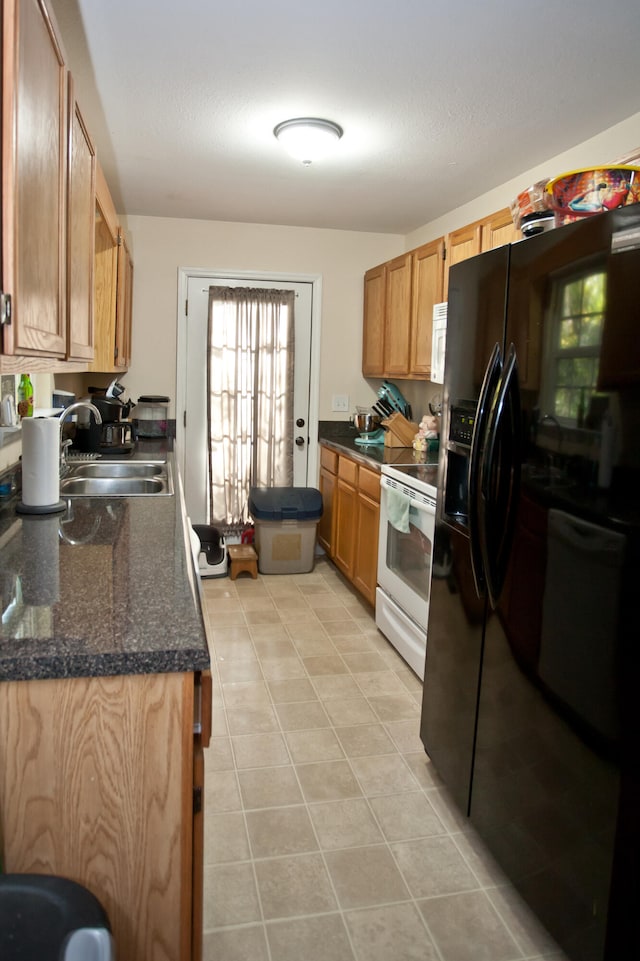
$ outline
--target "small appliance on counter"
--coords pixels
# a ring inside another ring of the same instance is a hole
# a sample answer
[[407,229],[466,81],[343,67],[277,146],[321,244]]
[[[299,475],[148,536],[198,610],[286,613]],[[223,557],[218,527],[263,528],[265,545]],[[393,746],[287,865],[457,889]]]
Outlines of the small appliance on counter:
[[387,417],[396,412],[400,413],[408,420],[412,419],[411,405],[406,400],[400,391],[397,386],[385,380],[382,385],[377,391],[378,399],[377,403],[373,405],[373,409],[383,417]]
[[363,407],[357,407],[356,412],[353,416],[353,423],[360,436],[355,439],[355,443],[362,446],[379,445],[384,445],[384,430],[381,426],[382,416],[377,412],[372,409],[367,409]]
[[133,452],[135,445],[135,437],[134,426],[128,418],[131,408],[131,401],[121,401],[121,396],[124,392],[124,387],[115,380],[105,389],[88,387],[88,399],[98,410],[102,418],[102,424],[98,426],[92,413],[87,409],[78,412],[72,449],[84,453],[97,453],[113,456],[127,455]]
[[158,438],[167,436],[169,396],[161,395],[144,395],[139,397],[138,401],[134,408],[133,422],[138,436],[142,438]]

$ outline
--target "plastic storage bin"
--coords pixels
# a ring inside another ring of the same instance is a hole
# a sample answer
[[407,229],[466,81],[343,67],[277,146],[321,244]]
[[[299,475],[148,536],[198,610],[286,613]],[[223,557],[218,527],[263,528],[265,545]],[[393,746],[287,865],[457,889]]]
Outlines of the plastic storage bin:
[[100,902],[88,889],[69,879],[52,875],[10,874],[0,876],[0,958],[4,961],[113,961],[115,956],[108,918]]
[[258,568],[260,573],[269,574],[305,573],[313,570],[315,558],[315,547],[318,521],[322,515],[322,497],[319,490],[312,488],[288,487],[258,488],[250,488],[249,509],[255,525],[255,543],[258,556]]

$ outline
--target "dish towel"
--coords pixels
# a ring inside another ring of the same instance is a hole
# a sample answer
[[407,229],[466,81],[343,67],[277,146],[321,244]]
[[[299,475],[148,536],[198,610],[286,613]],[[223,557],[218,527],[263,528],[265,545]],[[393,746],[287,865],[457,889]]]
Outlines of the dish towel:
[[409,516],[411,502],[408,497],[389,488],[386,488],[388,521],[395,529],[402,533],[410,533]]

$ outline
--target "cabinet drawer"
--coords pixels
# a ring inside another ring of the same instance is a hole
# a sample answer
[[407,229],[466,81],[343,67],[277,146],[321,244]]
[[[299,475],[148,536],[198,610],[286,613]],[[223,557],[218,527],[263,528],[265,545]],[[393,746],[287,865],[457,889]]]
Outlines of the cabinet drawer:
[[339,456],[338,472],[338,476],[346,482],[354,486],[358,485],[357,484],[358,466],[356,462],[347,457]]
[[332,473],[337,473],[338,465],[338,453],[324,446],[321,446],[321,467],[326,470]]
[[358,477],[358,487],[361,492],[377,502],[380,502],[380,474],[377,472],[361,466],[360,465]]

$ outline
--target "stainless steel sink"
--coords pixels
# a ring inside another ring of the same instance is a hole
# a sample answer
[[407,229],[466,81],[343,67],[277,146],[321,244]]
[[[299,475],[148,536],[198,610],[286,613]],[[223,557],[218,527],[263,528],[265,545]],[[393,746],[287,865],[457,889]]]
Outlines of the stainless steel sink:
[[119,462],[95,461],[97,462],[83,463],[72,468],[72,477],[101,478],[145,478],[157,476],[166,473],[165,464],[145,462],[129,462],[125,463]]
[[172,474],[169,464],[165,463],[135,461],[126,463],[105,461],[71,465],[68,474],[60,481],[60,497],[91,497],[168,496],[174,493]]

